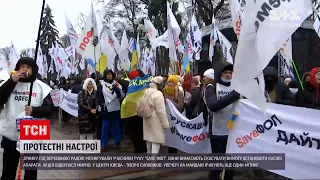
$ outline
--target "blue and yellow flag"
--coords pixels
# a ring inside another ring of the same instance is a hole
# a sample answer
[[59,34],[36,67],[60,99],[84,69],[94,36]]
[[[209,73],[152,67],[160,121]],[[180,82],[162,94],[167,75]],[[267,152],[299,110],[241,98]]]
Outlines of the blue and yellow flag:
[[191,72],[190,71],[190,63],[188,55],[188,42],[186,42],[186,43],[183,55],[183,67],[182,67],[184,72],[187,73]]
[[150,83],[152,79],[152,76],[150,75],[146,75],[143,77],[138,77],[130,81],[127,94],[122,103],[121,108],[121,118],[128,118],[137,115],[136,109],[136,105],[139,99],[140,100],[144,95],[145,91],[149,86]]
[[106,55],[102,54],[98,63],[97,63],[95,68],[96,70],[97,71],[102,74],[103,74],[103,72],[107,67],[107,59]]
[[131,66],[130,71],[135,70],[137,69],[138,57],[136,45],[136,40],[133,40],[132,47],[131,46],[132,50]]

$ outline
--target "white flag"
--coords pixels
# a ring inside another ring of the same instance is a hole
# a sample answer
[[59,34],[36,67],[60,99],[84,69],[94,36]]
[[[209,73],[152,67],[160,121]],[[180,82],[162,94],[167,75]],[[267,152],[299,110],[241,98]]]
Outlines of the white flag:
[[119,52],[119,58],[121,62],[121,67],[125,69],[123,70],[129,70],[130,66],[129,53],[129,43],[126,35],[126,31],[124,29],[122,37],[121,44]]
[[152,47],[156,46],[154,47],[162,46],[166,48],[169,48],[168,34],[168,30],[166,30],[161,36],[157,37],[154,43],[156,44],[152,45]]
[[243,18],[243,13],[242,13],[240,4],[238,0],[229,0],[230,4],[231,15],[232,19],[232,24],[234,31],[237,36],[238,40],[239,39],[241,27],[241,22]]
[[[170,7],[169,2],[167,2],[167,15],[168,33],[169,51],[169,57],[171,62],[176,62],[177,60],[177,53],[176,51],[181,44],[179,37],[181,30],[179,25]],[[182,50],[183,52],[183,47]]]
[[291,37],[284,43],[280,49],[280,53],[281,55],[284,59],[284,72],[286,76],[291,76],[289,77],[294,78],[293,67],[292,50],[292,42]]
[[215,21],[214,13],[212,17],[211,31],[210,38],[209,53],[209,60],[212,62],[214,54],[214,49],[216,42],[218,39],[216,28],[216,23],[215,25],[216,19]]
[[40,45],[39,48],[37,56],[36,63],[38,67],[38,73],[42,76],[43,76],[47,73],[44,71],[43,61],[44,63],[44,59]]
[[136,47],[137,53],[138,63],[139,65],[139,61],[141,57],[140,42],[140,36],[138,32],[137,36]]
[[118,55],[119,54],[120,46],[120,44],[118,40],[115,36],[113,32],[108,28],[107,27],[106,32],[111,42],[109,43],[112,43],[115,51]]
[[196,60],[199,60],[200,58],[200,53],[202,49],[202,33],[199,27],[194,14],[193,15],[190,24],[189,28],[190,36],[192,44],[195,57]]
[[[258,1],[247,1],[246,8],[243,21],[236,56],[232,81],[232,85],[233,89],[250,100],[262,110],[265,111],[266,105],[266,100],[264,94],[264,80],[261,78],[258,83],[255,77],[261,77],[264,69],[283,44],[296,30],[301,24],[312,12],[312,2],[303,0],[288,1],[277,1],[277,3],[269,4],[270,0],[262,0]],[[297,13],[298,18],[279,18],[275,20],[269,12],[268,9],[277,11],[278,12],[283,12],[293,10]]]
[[102,36],[101,43],[101,50],[104,55],[106,55],[107,59],[107,65],[109,69],[114,69],[114,61],[117,54],[115,50],[114,44],[112,40],[113,39],[110,39],[107,33],[107,29],[104,29],[104,32]]
[[97,46],[96,48],[93,44],[94,37],[98,32],[96,24],[96,18],[94,12],[92,2],[90,12],[87,19],[85,26],[80,35],[79,40],[78,38],[76,49],[79,54],[84,57],[89,58],[94,60],[97,59],[96,57],[100,58],[101,54],[97,53],[96,51],[98,51],[101,49]]
[[[79,38],[79,37],[74,28],[74,27],[68,17],[66,13],[65,14],[66,23],[68,38],[69,36],[71,46],[74,47],[76,47],[77,41]],[[72,55],[74,56],[73,52]]]
[[156,49],[157,45],[156,47],[157,44],[156,43],[156,37],[159,35],[157,30],[156,30],[154,26],[150,20],[144,19],[144,25],[146,28],[148,32],[148,38],[152,46],[152,49]]
[[15,67],[19,59],[18,53],[17,55],[14,45],[13,47],[13,43],[10,48],[9,58],[8,63],[8,68],[10,71],[15,69]]
[[221,46],[224,58],[224,60],[228,61],[229,63],[233,64],[233,60],[232,56],[230,52],[232,45],[226,37],[216,28],[217,35],[219,39],[220,44]]

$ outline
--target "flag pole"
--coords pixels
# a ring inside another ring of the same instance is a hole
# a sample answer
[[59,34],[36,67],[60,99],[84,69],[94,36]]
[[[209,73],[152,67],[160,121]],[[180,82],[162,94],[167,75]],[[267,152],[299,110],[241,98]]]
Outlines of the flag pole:
[[[39,47],[40,43],[40,39],[41,27],[44,11],[45,5],[45,0],[43,0],[39,23],[38,32],[36,44],[35,55],[34,60],[35,65],[38,54]],[[21,180],[21,176],[23,161],[23,154],[20,153],[20,157],[17,176],[18,176],[17,179],[20,180]],[[30,86],[30,90],[28,100],[28,106],[32,105],[31,104],[31,102],[33,87],[33,81],[32,81]]]
[[304,89],[304,87],[301,79],[298,71],[294,61],[292,60],[291,60],[294,68],[299,82],[302,89],[303,91]]

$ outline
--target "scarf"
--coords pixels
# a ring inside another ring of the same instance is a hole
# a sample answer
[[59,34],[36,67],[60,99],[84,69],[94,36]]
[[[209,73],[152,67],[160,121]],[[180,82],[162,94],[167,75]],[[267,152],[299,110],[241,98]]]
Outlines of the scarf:
[[105,103],[107,104],[109,103],[117,97],[116,93],[113,90],[113,84],[117,84],[113,81],[111,85],[110,83],[103,81],[101,81],[102,88],[102,92],[104,97]]

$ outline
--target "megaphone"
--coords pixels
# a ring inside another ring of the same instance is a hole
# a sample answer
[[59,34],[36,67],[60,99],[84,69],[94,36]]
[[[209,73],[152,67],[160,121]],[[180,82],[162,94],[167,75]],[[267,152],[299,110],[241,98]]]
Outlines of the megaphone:
[[[25,75],[23,76],[26,78],[30,77],[30,73],[29,72],[25,72],[21,74]],[[11,75],[16,73],[17,71],[12,70],[11,73]]]

